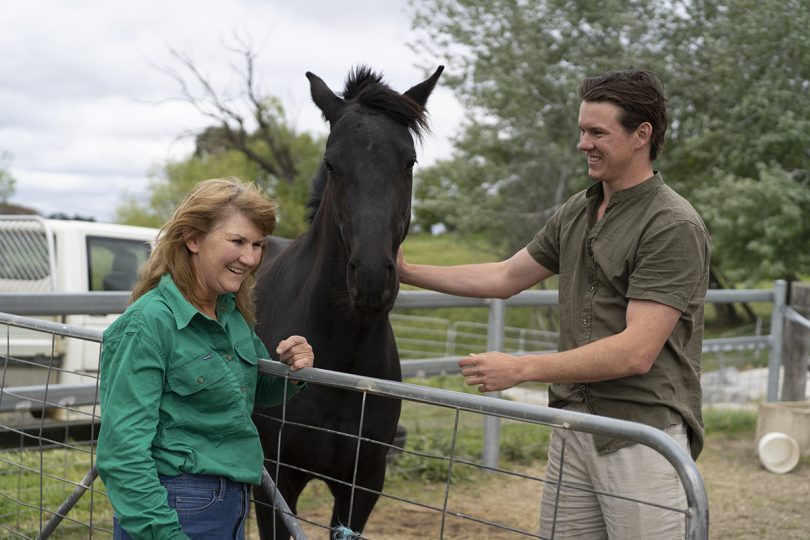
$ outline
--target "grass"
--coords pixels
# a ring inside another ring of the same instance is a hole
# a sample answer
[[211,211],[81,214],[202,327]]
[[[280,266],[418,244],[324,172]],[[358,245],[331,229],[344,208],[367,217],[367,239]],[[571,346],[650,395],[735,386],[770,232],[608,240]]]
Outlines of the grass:
[[706,435],[715,435],[720,434],[732,438],[746,438],[753,439],[755,434],[757,419],[757,415],[755,411],[742,410],[731,410],[712,407],[704,409],[703,414],[704,424]]
[[[385,492],[390,495],[427,504],[440,504],[443,494],[443,486],[448,477],[449,457],[454,456],[451,481],[456,487],[476,489],[486,482],[488,473],[475,466],[482,462],[483,444],[483,415],[471,413],[457,413],[454,409],[409,402],[404,402],[401,422],[408,428],[406,451],[398,454],[388,467]],[[90,455],[86,446],[46,450],[11,450],[0,452],[0,537],[4,537],[4,530],[11,530],[24,537],[36,537],[42,525],[50,519],[50,513],[38,511],[40,507],[53,511],[60,506],[89,469]],[[521,422],[502,420],[499,468],[508,471],[541,469],[547,458],[550,428]],[[95,482],[91,509],[90,491],[86,493],[51,537],[58,539],[88,538],[87,524],[91,522],[95,528],[92,537],[107,538],[112,525],[112,511],[105,495],[102,483],[98,478]],[[756,413],[752,411],[735,411],[707,408],[704,413],[707,436],[743,439],[753,439],[756,424]],[[311,482],[299,502],[299,511],[306,513],[309,509],[321,507],[332,498],[323,482]],[[424,384],[456,391],[476,393],[455,376],[445,376],[419,381]]]
[[[90,469],[90,454],[88,448],[75,447],[46,450],[32,449],[2,451],[0,455],[0,537],[3,537],[3,529],[7,528],[24,537],[34,538],[73,491]],[[92,523],[95,537],[102,538],[109,536],[102,529],[112,530],[112,510],[105,494],[103,484],[100,479],[96,479],[91,490],[86,492],[50,537],[56,539],[88,538],[87,524]]]

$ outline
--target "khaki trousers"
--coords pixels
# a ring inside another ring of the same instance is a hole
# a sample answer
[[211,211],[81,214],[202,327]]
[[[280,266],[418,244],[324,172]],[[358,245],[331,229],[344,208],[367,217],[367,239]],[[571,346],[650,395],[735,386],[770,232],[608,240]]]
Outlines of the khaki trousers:
[[[682,511],[687,508],[685,493],[675,470],[663,456],[645,445],[636,444],[608,454],[598,455],[591,434],[560,429],[554,429],[550,443],[548,464],[541,505],[540,526],[542,538],[590,540],[604,539],[627,540],[682,540],[685,535],[685,515]],[[683,423],[663,430],[687,451],[688,447],[687,429]],[[558,499],[557,480],[559,476],[563,442],[565,442],[565,459]]]

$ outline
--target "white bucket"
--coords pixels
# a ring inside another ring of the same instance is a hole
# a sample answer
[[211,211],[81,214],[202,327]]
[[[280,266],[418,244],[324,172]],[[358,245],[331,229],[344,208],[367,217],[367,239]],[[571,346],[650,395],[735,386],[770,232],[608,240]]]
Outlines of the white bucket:
[[797,441],[789,435],[781,432],[768,432],[759,441],[757,447],[758,456],[763,466],[768,470],[772,472],[782,474],[790,472],[798,463],[800,456],[800,450]]

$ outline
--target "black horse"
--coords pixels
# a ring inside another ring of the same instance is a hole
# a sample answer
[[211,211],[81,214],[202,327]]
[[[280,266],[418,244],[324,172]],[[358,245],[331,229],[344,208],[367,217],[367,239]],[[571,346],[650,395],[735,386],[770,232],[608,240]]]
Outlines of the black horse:
[[[342,98],[334,93],[319,77],[307,72],[312,98],[331,126],[322,163],[313,181],[308,231],[285,249],[278,258],[266,257],[260,269],[256,291],[257,333],[272,352],[281,338],[294,334],[306,336],[315,351],[315,367],[391,380],[402,380],[399,357],[388,316],[400,288],[394,258],[409,229],[412,188],[412,170],[416,160],[414,140],[427,130],[426,103],[443,69],[441,65],[431,77],[401,94],[391,89],[368,67],[358,67],[348,76]],[[331,528],[342,526],[359,533],[363,529],[383,487],[388,446],[372,442],[392,443],[400,414],[400,401],[368,396],[364,407],[362,394],[318,385],[311,385],[286,405],[287,424],[280,430],[281,407],[255,413],[254,419],[260,431],[268,470],[294,513],[300,493],[312,478],[324,478],[334,498]],[[289,537],[281,520],[264,504],[255,505],[261,538]],[[257,502],[269,503],[260,489],[255,492]],[[329,432],[295,425],[325,427]],[[358,432],[365,439],[358,448]]]

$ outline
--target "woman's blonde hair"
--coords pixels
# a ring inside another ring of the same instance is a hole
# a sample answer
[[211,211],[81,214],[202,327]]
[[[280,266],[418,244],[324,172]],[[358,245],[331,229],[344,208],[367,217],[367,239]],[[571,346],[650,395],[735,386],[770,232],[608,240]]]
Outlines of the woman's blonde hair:
[[[247,217],[266,237],[275,229],[277,204],[252,183],[244,183],[236,177],[226,177],[200,181],[178,205],[172,217],[161,227],[152,253],[140,272],[139,278],[134,286],[131,298],[132,303],[148,291],[157,286],[162,275],[169,273],[180,291],[191,304],[199,307],[202,303],[197,295],[197,281],[191,264],[191,254],[186,245],[186,241],[201,238],[211,231],[220,220],[236,211]],[[253,324],[254,318],[251,295],[255,282],[256,265],[245,278],[240,288],[236,293],[236,305],[248,324]]]

